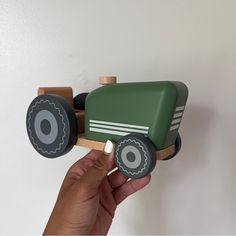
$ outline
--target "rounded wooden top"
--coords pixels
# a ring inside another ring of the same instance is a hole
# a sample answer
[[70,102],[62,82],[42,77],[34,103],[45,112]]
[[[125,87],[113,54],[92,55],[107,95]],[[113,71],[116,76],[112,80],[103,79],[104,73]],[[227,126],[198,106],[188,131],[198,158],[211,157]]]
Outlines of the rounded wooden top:
[[104,85],[116,84],[117,80],[116,76],[102,76],[100,77],[99,78],[99,84]]

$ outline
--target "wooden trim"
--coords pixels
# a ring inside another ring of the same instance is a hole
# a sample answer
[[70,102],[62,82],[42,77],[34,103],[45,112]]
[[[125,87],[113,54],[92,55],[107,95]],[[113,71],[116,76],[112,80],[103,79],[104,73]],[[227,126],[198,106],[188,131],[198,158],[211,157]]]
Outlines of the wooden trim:
[[175,145],[172,145],[164,149],[157,151],[156,150],[156,154],[157,160],[162,160],[173,154],[174,154],[175,150]]
[[74,107],[73,102],[73,91],[71,87],[42,87],[38,88],[38,95],[49,94],[56,94],[61,96],[65,98],[65,100],[69,103],[72,108]]
[[84,147],[93,149],[101,151],[103,151],[105,146],[105,143],[91,140],[85,138],[84,135],[79,135],[79,137],[78,137],[76,145],[78,145]]
[[[89,140],[84,137],[84,134],[82,134],[78,137],[76,145],[97,150],[102,151],[104,150],[105,144],[104,142],[95,141],[93,140]],[[156,151],[156,156],[157,160],[162,160],[173,154],[174,154],[175,150],[175,145],[172,145],[162,150],[160,150]]]
[[74,110],[75,112],[76,118],[77,120],[78,134],[80,134],[84,133],[85,123],[84,125],[85,121],[85,118],[84,120],[85,115],[85,111],[79,110]]

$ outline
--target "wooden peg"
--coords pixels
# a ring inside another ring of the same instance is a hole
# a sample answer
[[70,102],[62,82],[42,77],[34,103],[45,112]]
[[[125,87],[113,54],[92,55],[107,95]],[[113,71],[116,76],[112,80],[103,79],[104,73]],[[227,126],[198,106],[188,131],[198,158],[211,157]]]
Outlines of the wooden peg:
[[99,84],[103,85],[107,85],[116,84],[117,82],[117,78],[114,76],[101,76],[103,77],[99,77]]

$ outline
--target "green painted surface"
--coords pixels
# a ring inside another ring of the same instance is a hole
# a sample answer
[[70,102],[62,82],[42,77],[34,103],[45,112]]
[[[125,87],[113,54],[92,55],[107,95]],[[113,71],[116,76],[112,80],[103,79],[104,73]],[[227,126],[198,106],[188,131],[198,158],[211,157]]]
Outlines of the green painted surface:
[[[187,88],[182,82],[159,81],[158,82],[124,83],[105,86],[94,90],[87,96],[85,107],[85,134],[86,138],[104,142],[108,139],[117,142],[121,136],[121,134],[116,134],[100,133],[103,132],[123,132],[132,133],[133,131],[124,131],[124,129],[135,129],[128,125],[132,125],[138,126],[135,132],[148,131],[147,135],[154,144],[157,149],[162,149],[174,143],[178,132],[178,128],[170,132],[171,123],[177,106],[185,106],[188,94]],[[110,122],[119,123],[111,125],[103,122]],[[91,128],[100,130],[95,132],[90,130]],[[143,126],[148,127],[150,129],[141,128],[139,126]],[[90,120],[95,120],[95,123],[91,123]]]

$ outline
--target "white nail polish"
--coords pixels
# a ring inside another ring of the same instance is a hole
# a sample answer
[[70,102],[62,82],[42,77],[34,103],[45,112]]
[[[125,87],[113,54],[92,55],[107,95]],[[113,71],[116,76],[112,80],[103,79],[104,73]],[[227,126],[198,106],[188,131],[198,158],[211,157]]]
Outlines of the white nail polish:
[[107,140],[105,144],[104,150],[104,154],[106,155],[110,155],[113,151],[113,147],[114,147],[113,143],[109,140]]

